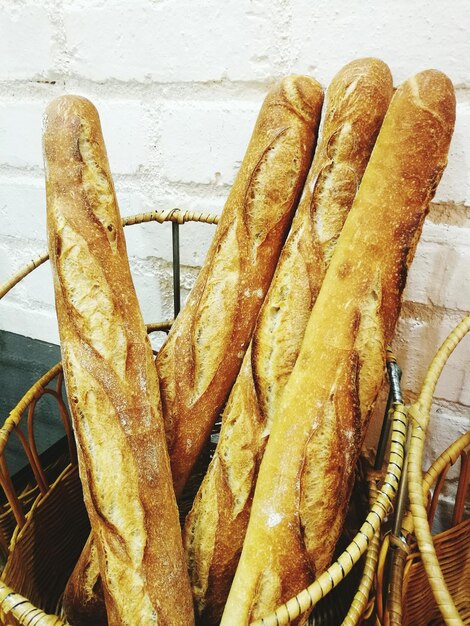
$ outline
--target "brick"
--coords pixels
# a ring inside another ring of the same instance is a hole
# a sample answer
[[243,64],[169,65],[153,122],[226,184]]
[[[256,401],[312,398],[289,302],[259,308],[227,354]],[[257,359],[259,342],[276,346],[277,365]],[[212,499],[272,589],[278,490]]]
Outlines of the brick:
[[43,247],[46,247],[47,234],[46,229],[46,205],[44,184],[42,180],[29,183],[25,181],[24,183],[16,182],[12,183],[6,182],[1,182],[0,209],[0,231],[3,236],[32,240],[38,243],[43,241]]
[[[404,390],[418,392],[434,356],[441,344],[456,324],[456,320],[447,316],[441,319],[436,316],[430,321],[413,318],[402,318],[399,322],[393,344],[400,365],[403,371],[402,386]],[[435,397],[452,402],[458,402],[461,397],[465,375],[470,357],[470,341],[464,339],[457,347],[452,354],[442,373],[436,389]]]
[[466,312],[470,309],[470,280],[468,275],[470,236],[470,229],[462,226],[443,224],[435,224],[428,222],[423,232],[423,238],[430,253],[429,258],[433,265],[429,274],[429,285],[430,299],[434,305]]
[[[58,344],[58,335],[55,308],[53,302],[53,291],[49,263],[45,263],[20,281],[5,297],[0,300],[0,329],[5,330],[26,336]],[[0,284],[12,276],[16,271],[40,252],[42,248],[24,240],[2,237],[0,241]]]
[[172,82],[219,80],[223,78],[234,80],[257,80],[269,77],[272,27],[272,14],[267,3],[254,4],[246,0],[230,0],[222,6],[216,0],[195,4],[188,0],[176,3],[151,3],[135,0],[132,4],[122,1],[104,1],[95,7],[84,1],[67,4],[64,10],[64,25],[69,48],[73,51],[70,64],[70,70],[92,80],[101,81],[112,78],[120,80]]
[[0,164],[21,168],[26,167],[43,167],[42,146],[42,120],[46,102],[29,101],[13,99],[5,99],[0,102]]
[[6,8],[3,2],[0,14],[0,31],[3,35],[0,39],[0,57],[3,61],[0,65],[0,80],[12,80],[29,79],[46,76],[53,62],[52,51],[53,42],[52,37],[53,31],[46,7],[40,4],[30,2],[24,3],[10,2],[10,7]]
[[452,402],[458,402],[461,394],[461,390],[464,382],[465,371],[460,364],[455,364],[453,360],[450,360],[446,365],[441,374],[436,386],[434,394],[436,398],[442,398]]
[[1,260],[0,269],[0,280],[2,282],[8,278],[36,255],[43,251],[44,247],[41,243],[35,244],[34,242],[18,238],[0,236],[0,256]]
[[[430,419],[425,442],[423,467],[426,471],[434,461],[458,438],[468,430],[468,420],[462,419],[447,409],[438,405],[434,405],[431,410]],[[458,476],[459,463],[456,463],[448,475],[449,482],[454,481]]]
[[432,304],[440,307],[465,311],[470,310],[470,280],[468,275],[470,236],[470,229],[465,227],[447,224],[435,224],[428,220],[425,224],[420,242],[417,248],[415,257],[408,274],[407,286],[404,295],[405,300],[426,304]]
[[[99,112],[112,174],[135,174],[140,169],[147,166],[151,156],[151,122],[148,114],[141,102],[129,100],[108,100],[90,97]],[[42,125],[43,115],[49,100],[44,98],[38,101],[7,99],[0,101],[0,114],[2,121],[0,128],[0,164],[21,168],[28,167],[43,167],[42,142]]]
[[2,312],[0,316],[0,329],[48,342],[55,344],[59,344],[58,327],[54,308],[44,309],[35,309],[33,316],[31,313],[31,308],[24,304],[16,302],[7,296],[0,304]]
[[455,129],[449,152],[448,164],[436,192],[435,202],[450,201],[461,203],[470,204],[470,178],[468,175],[468,156],[470,152],[470,103],[466,102],[460,102],[457,104]]
[[417,247],[415,257],[409,269],[408,274],[406,288],[403,295],[404,300],[425,304],[429,304],[438,300],[440,292],[443,286],[447,263],[450,252],[448,246],[426,241],[423,234],[423,236]]
[[464,373],[464,378],[460,394],[458,399],[461,404],[468,406],[470,406],[470,374],[467,369]]
[[[442,287],[439,294],[439,298],[436,303],[446,307],[466,311],[470,311],[470,276],[468,270],[470,263],[470,250],[460,247],[450,251],[446,265]],[[468,242],[470,245],[470,236]]]
[[[172,228],[170,223],[161,224],[153,222],[144,224],[126,227],[125,234],[129,255],[143,259],[149,257],[154,257],[172,263]],[[180,249],[180,262],[182,266],[199,267],[203,262],[215,231],[215,225],[191,222],[187,222],[179,227]],[[223,199],[206,199],[195,196],[190,199],[181,200],[169,193],[167,196],[158,196],[153,203],[142,204],[134,213],[139,213],[156,208],[161,209],[181,208],[183,210],[199,211],[214,214],[220,214]],[[129,207],[132,200],[128,194],[123,194],[121,205]]]
[[293,71],[311,73],[326,85],[339,69],[354,58],[376,56],[388,63],[397,85],[410,76],[425,69],[434,68],[445,71],[455,83],[469,84],[470,76],[470,58],[467,53],[468,35],[467,3],[463,0],[455,0],[450,11],[448,4],[419,0],[413,2],[398,0],[383,10],[372,0],[367,0],[353,5],[347,0],[339,0],[333,3],[328,0],[322,0],[306,5],[304,0],[293,0],[291,29],[293,45],[297,42],[297,57]]
[[163,166],[162,174],[171,182],[186,182],[232,184],[246,151],[260,107],[260,103],[232,103],[191,101],[189,102],[173,102],[163,107],[161,120],[162,132],[160,143]]
[[[170,265],[166,264],[161,265],[157,262],[156,267],[156,272],[159,277],[160,283],[162,310],[162,319],[172,319],[174,315],[173,280]],[[193,286],[199,269],[183,267],[181,274],[180,296],[181,306],[183,306],[190,291]]]
[[142,102],[130,100],[106,100],[90,97],[99,112],[105,142],[112,174],[136,174],[140,169],[148,166],[152,153],[151,122],[150,117]]
[[21,297],[24,303],[34,309],[38,307],[40,308],[45,305],[49,308],[54,308],[55,306],[53,281],[50,263],[46,262],[37,268],[21,281],[24,288],[24,295]]
[[140,308],[145,322],[150,323],[164,320],[163,319],[160,289],[159,278],[151,263],[146,264],[132,258],[130,262],[134,285],[139,302]]
[[[149,223],[141,225],[135,225],[127,228],[125,232],[129,254],[144,258],[150,256],[172,262],[172,230],[170,224]],[[188,223],[180,226],[180,263],[185,266],[200,267],[205,257],[215,230],[215,226],[202,224],[192,224]]]
[[[46,245],[34,244],[33,242],[14,238],[6,238],[2,237],[0,241],[0,284],[9,279],[22,267],[46,248]],[[7,296],[15,300],[27,303],[30,299],[28,292],[28,282],[31,278],[27,276],[14,286]],[[0,302],[0,312],[3,303],[3,299]],[[33,273],[41,270],[35,269]],[[34,311],[34,306],[29,309]]]

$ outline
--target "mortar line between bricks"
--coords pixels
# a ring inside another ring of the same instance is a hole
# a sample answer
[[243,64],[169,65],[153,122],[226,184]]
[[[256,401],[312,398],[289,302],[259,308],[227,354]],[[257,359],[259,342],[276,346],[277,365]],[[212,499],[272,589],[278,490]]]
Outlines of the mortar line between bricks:
[[426,322],[441,322],[446,318],[457,324],[468,312],[468,310],[450,308],[440,305],[431,303],[427,304],[411,301],[413,300],[404,300],[401,307],[400,319],[405,320],[418,320]]
[[28,80],[0,80],[0,97],[10,96],[42,99],[46,96],[53,97],[67,92],[71,93],[76,89],[82,93],[103,97],[113,97],[117,99],[128,99],[132,97],[137,99],[148,98],[152,100],[158,98],[164,101],[195,99],[208,100],[226,99],[242,101],[262,97],[273,83],[273,79],[262,81],[215,80],[203,81],[173,82],[161,82],[155,81],[148,83],[133,81],[122,81],[115,79],[108,79],[104,82],[90,80],[77,75],[65,75],[49,72],[46,77],[39,77]]
[[[230,190],[232,186],[230,183],[218,184],[210,182],[204,183],[193,181],[184,182],[178,181],[172,181],[161,177],[155,185],[155,189],[169,189],[193,192],[197,191],[206,193],[208,191],[212,192],[212,197],[219,198],[227,194]],[[0,164],[0,178],[5,182],[9,181],[14,182],[17,178],[19,182],[24,183],[24,179],[28,178],[36,182],[44,177],[44,169],[40,166],[14,166],[6,164]],[[155,179],[155,172],[150,169],[141,169],[134,173],[112,173],[113,180],[116,184],[129,185],[131,189],[135,186],[148,181],[149,176]]]
[[[240,80],[218,79],[203,81],[187,81],[167,82],[153,81],[147,83],[133,80],[127,81],[110,78],[104,82],[88,79],[79,75],[49,71],[46,75],[16,80],[0,79],[0,97],[31,98],[43,99],[76,90],[101,97],[112,97],[118,99],[128,99],[132,97],[139,99],[147,97],[151,100],[158,98],[164,101],[195,99],[208,100],[226,99],[241,101],[262,97],[276,80],[275,76],[265,80],[246,81]],[[470,85],[454,85],[458,103],[470,103]],[[279,76],[291,72],[291,64],[295,62],[295,56],[293,52],[287,66],[284,61],[279,63]]]
[[[209,199],[224,200],[228,195],[232,186],[230,183],[216,184],[212,182],[206,183],[201,183],[193,181],[184,182],[165,179],[161,179],[150,187],[160,194],[179,194],[190,197],[195,195],[199,199]],[[450,226],[465,227],[462,221],[470,220],[470,207],[463,202],[457,203],[449,201],[431,202],[430,211],[427,221],[435,226]],[[22,185],[28,183],[39,188],[44,186],[44,172],[41,166],[18,167],[0,163],[0,183],[5,184],[15,184]],[[147,183],[150,175],[154,177],[154,171],[142,171],[134,173],[113,173],[113,180],[118,188],[118,193],[138,191],[143,183]],[[444,209],[454,212],[454,217],[438,218]],[[156,210],[164,207],[155,207]]]
[[[432,409],[432,414],[436,414],[440,410],[439,419],[444,419],[454,424],[457,422],[457,426],[460,426],[460,422],[468,423],[468,415],[469,405],[464,404],[461,402],[448,400],[444,398],[435,396],[433,400]],[[414,390],[403,388],[403,392],[405,396],[406,404],[410,405],[417,401],[419,393]],[[456,420],[453,423],[452,420]]]

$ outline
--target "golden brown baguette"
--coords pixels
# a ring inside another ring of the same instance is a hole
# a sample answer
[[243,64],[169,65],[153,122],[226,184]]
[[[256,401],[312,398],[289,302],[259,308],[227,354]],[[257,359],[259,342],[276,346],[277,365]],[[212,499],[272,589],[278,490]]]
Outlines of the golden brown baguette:
[[384,376],[384,356],[398,317],[402,292],[425,212],[444,168],[455,119],[455,97],[451,82],[440,72],[429,70],[409,79],[397,91],[390,105],[352,208],[347,218],[308,323],[298,358],[275,413],[270,436],[260,468],[248,527],[242,553],[221,623],[225,626],[241,626],[265,615],[305,587],[328,566],[342,527],[350,492],[352,474],[362,443],[371,410]]
[[78,450],[79,466],[85,501],[96,545],[109,623],[113,625],[157,624],[188,625],[194,622],[191,596],[166,445],[157,378],[152,353],[138,304],[128,264],[124,236],[97,112],[89,100],[67,95],[53,101],[46,111],[44,137],[49,248],[53,272],[64,372]]
[[[204,267],[185,307],[178,318],[157,361],[161,379],[168,441],[170,445],[171,461],[176,490],[179,494],[232,385],[251,335],[253,325],[272,275],[294,209],[309,167],[319,122],[323,96],[321,86],[311,78],[294,76],[285,79],[269,93],[262,108],[246,155],[225,207]],[[76,618],[83,611],[83,620],[88,618],[88,607],[99,607],[100,598],[89,594],[97,582],[88,578],[90,571],[97,570],[83,556],[77,565],[67,586],[65,600]],[[192,403],[199,384],[194,376],[213,377],[199,399]],[[239,306],[243,306],[243,315],[239,315]]]
[[175,490],[179,495],[221,409],[226,400],[240,367],[251,336],[256,318],[270,283],[288,227],[310,165],[318,127],[323,96],[321,86],[313,79],[301,75],[286,78],[268,93],[260,112],[246,154],[225,206],[205,262],[184,307],[157,357],[157,369],[160,377],[162,402]]
[[185,525],[184,539],[197,614],[201,623],[208,626],[219,624],[241,550],[250,512],[252,497],[259,466],[270,431],[272,419],[283,389],[295,363],[311,309],[314,304],[338,237],[359,185],[393,92],[392,78],[388,66],[376,59],[360,59],[345,66],[334,78],[327,91],[320,140],[290,232],[281,254],[275,274],[258,318],[252,340],[223,414],[219,443]]

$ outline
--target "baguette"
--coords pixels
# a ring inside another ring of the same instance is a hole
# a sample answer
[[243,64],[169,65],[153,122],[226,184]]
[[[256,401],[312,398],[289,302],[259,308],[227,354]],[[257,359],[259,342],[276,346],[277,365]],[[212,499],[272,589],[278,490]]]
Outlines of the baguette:
[[128,264],[124,236],[97,112],[89,100],[67,95],[53,101],[46,111],[44,137],[49,248],[53,274],[65,380],[77,443],[80,474],[88,513],[96,546],[109,625],[159,624],[186,625],[194,623],[191,594],[183,549],[159,399],[158,381],[151,348],[138,304]]
[[[246,240],[245,222],[245,211],[250,213],[252,225],[260,220],[268,202],[274,205],[266,213],[265,229],[269,230],[269,220],[274,221],[273,231],[262,244],[256,263],[276,263],[276,247],[280,246],[293,208],[296,195],[307,172],[315,139],[323,96],[319,84],[307,77],[291,77],[286,79],[268,95],[258,120],[256,128],[241,170],[224,210],[224,223],[219,225],[211,250],[218,248],[232,222],[235,224],[237,235]],[[92,614],[99,624],[100,588],[96,578],[90,577],[97,569],[86,556],[82,555],[66,587],[64,602],[69,614],[86,623]],[[236,303],[237,291],[231,291],[227,297],[232,309],[203,311],[196,316],[195,311],[186,309],[180,315],[164,349],[169,360],[176,358],[181,340],[175,334],[184,332],[187,342],[202,324],[210,325],[207,319],[208,315],[222,314],[222,322],[233,323],[233,307]],[[237,248],[232,244],[221,258],[222,265],[202,270],[197,294],[191,293],[191,299],[199,298],[203,305],[219,280],[220,273],[230,269],[231,264],[240,265]],[[182,488],[197,452],[187,458],[180,442],[175,441],[173,427],[180,420],[173,417],[175,410],[168,406],[166,421],[168,442],[174,444],[172,469],[175,474],[179,466],[175,459],[185,464],[183,477],[179,474],[179,493]],[[171,377],[179,375],[183,383],[191,371],[191,364],[179,358],[178,362],[163,364],[157,361],[162,373],[166,373],[168,396],[176,383]],[[218,397],[204,394],[205,405],[195,407],[203,428],[210,429],[218,410]],[[238,278],[240,290],[256,272],[257,266],[246,264]],[[251,315],[255,315],[254,308],[262,303],[253,290],[250,305]],[[219,396],[232,380],[227,378],[216,383]],[[230,271],[220,277],[227,284],[222,288],[232,290]],[[274,167],[277,179],[264,172],[269,156],[270,167]],[[244,324],[237,331],[238,340],[246,330],[248,320],[245,314]],[[207,264],[214,264],[214,253],[209,252]],[[257,191],[257,199],[250,200],[251,189]],[[236,362],[232,353],[230,363],[233,369]],[[283,191],[282,184],[296,186]],[[264,282],[268,282],[268,271],[264,269]],[[242,240],[240,247],[245,254],[247,249]],[[220,347],[211,335],[208,339],[216,344],[215,348]],[[201,293],[207,280],[207,294]],[[200,413],[209,408],[212,414]],[[297,163],[288,164],[289,157]],[[263,184],[255,189],[258,180]],[[182,400],[189,396],[189,388]],[[272,146],[276,152],[271,158]],[[223,370],[225,377],[229,370]],[[170,397],[168,403],[174,402]]]
[[324,107],[325,111],[320,140],[290,232],[281,254],[275,274],[259,315],[251,343],[223,414],[219,443],[185,524],[184,539],[197,614],[201,623],[208,626],[219,624],[241,550],[248,521],[257,473],[282,391],[295,363],[310,312],[316,298],[338,237],[357,190],[393,92],[392,78],[388,66],[376,59],[360,59],[349,64],[336,75],[328,89]]
[[[455,96],[450,80],[438,71],[430,70],[409,79],[398,89],[391,102],[357,195],[342,231],[307,326],[299,355],[276,411],[270,436],[260,468],[243,550],[220,626],[244,625],[267,614],[310,584],[329,564],[343,524],[351,487],[353,472],[361,447],[372,407],[384,378],[386,345],[390,342],[399,312],[402,290],[428,205],[444,168],[455,119]],[[305,615],[294,623],[305,623]]]
[[322,88],[315,80],[301,76],[290,76],[270,91],[262,107],[246,154],[225,206],[205,262],[184,308],[177,318],[157,358],[157,363],[173,478],[176,494],[180,494],[238,373],[251,336],[256,318],[268,288],[297,202],[310,165],[317,132],[323,96]]

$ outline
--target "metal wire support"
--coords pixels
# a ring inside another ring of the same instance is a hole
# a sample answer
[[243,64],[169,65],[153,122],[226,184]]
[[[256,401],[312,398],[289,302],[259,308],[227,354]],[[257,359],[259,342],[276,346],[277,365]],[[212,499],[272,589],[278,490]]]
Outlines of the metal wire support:
[[374,470],[380,470],[383,465],[386,450],[390,434],[391,424],[391,414],[390,410],[394,402],[399,404],[403,404],[403,400],[400,387],[400,383],[402,372],[390,347],[387,347],[387,355],[386,364],[389,383],[389,392],[385,409],[384,418],[377,448],[374,466]]
[[174,312],[174,317],[176,318],[180,310],[181,306],[180,283],[180,255],[179,232],[179,222],[172,222],[172,251],[173,265],[172,269],[173,273],[173,290]]

